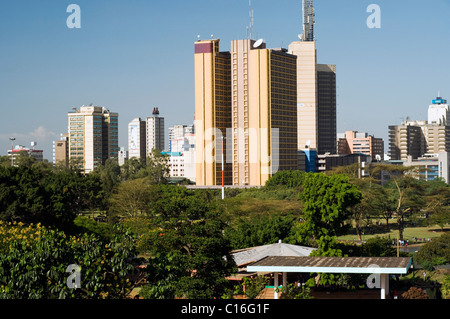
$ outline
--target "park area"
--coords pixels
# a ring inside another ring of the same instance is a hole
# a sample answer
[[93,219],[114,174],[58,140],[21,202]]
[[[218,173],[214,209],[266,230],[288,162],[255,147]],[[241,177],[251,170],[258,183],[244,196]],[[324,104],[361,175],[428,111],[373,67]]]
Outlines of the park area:
[[[123,167],[111,160],[86,176],[72,167],[56,167],[42,162],[24,161],[12,168],[8,159],[0,160],[0,298],[21,299],[126,299],[135,297],[145,299],[230,299],[244,294],[246,299],[257,298],[269,285],[258,276],[235,282],[226,279],[237,274],[238,269],[232,254],[240,250],[282,242],[287,244],[315,248],[310,257],[412,258],[414,264],[407,273],[390,280],[390,289],[398,291],[397,297],[406,299],[429,298],[448,298],[450,294],[450,275],[447,270],[450,260],[450,186],[441,180],[426,182],[392,168],[391,180],[383,184],[377,181],[375,172],[369,177],[360,179],[350,172],[308,173],[297,171],[279,172],[270,178],[263,187],[247,188],[226,187],[224,199],[219,188],[195,188],[183,182],[173,183],[167,177],[163,156],[146,162],[129,160]],[[369,295],[364,277],[341,275],[309,277],[300,291],[293,289],[285,297],[300,299],[338,296],[344,291],[356,298],[356,291]],[[82,280],[80,290],[67,285],[67,269],[80,269]]]

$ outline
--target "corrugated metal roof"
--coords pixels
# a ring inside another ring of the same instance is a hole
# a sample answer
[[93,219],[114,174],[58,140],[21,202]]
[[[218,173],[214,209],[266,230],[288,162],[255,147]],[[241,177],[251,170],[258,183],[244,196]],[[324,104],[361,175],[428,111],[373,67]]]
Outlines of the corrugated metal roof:
[[333,273],[378,273],[401,274],[407,273],[411,263],[411,258],[407,257],[320,257],[268,256],[247,266],[247,271],[266,272],[270,271],[289,272],[310,272]]
[[236,265],[240,266],[248,264],[262,259],[269,256],[284,256],[282,257],[291,256],[309,256],[310,254],[315,248],[301,246],[282,243],[276,243],[274,244],[266,245],[254,247],[246,249],[239,250],[232,253],[232,257],[234,258]]

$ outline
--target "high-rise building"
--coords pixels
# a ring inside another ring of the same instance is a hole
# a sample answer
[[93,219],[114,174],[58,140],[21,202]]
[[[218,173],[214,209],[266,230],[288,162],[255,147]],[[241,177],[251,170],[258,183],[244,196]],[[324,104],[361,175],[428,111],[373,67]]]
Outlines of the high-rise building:
[[297,138],[296,129],[297,125],[296,102],[296,57],[290,54],[284,49],[266,49],[264,42],[248,40],[234,40],[231,45],[232,65],[232,113],[232,151],[233,173],[233,185],[264,185],[265,181],[278,170],[293,170],[297,168]]
[[69,154],[69,134],[65,133],[60,135],[60,140],[56,141],[53,141],[53,163],[56,164],[61,164],[61,163],[65,165],[68,164]]
[[318,141],[317,150],[318,154],[323,154],[327,153],[336,154],[337,122],[336,77],[336,65],[317,64],[317,112],[318,118],[317,131]]
[[223,138],[224,162],[224,180],[226,185],[263,185],[268,178],[278,170],[296,169],[298,164],[297,148],[296,79],[296,57],[290,54],[284,49],[266,49],[265,42],[247,39],[231,41],[231,52],[219,52],[219,40],[200,41],[196,43],[196,115],[197,185],[221,185],[222,136],[227,135]]
[[297,41],[291,43],[288,48],[289,52],[297,57],[296,67],[297,77],[297,98],[298,146],[298,150],[313,149],[317,150],[318,142],[318,123],[317,100],[317,58],[316,43],[313,41]]
[[196,181],[197,185],[205,186],[222,185],[222,163],[223,165],[224,185],[232,185],[232,170],[231,163],[226,163],[221,159],[226,157],[221,150],[227,150],[227,140],[225,139],[226,129],[231,127],[231,57],[230,52],[219,52],[219,39],[203,40],[195,42],[195,114],[196,154]]
[[371,157],[372,161],[379,161],[383,159],[384,155],[384,143],[383,139],[372,136],[367,133],[363,132],[352,131],[348,131],[343,134],[338,134],[338,155],[361,154],[367,155]]
[[104,164],[107,159],[112,158],[117,159],[119,150],[118,143],[118,113],[110,112],[106,107],[94,106],[83,106],[73,112],[68,113],[69,156],[69,160],[71,161],[86,173],[91,172],[100,165]]
[[147,157],[150,155],[153,149],[160,151],[165,151],[165,137],[164,118],[159,116],[159,111],[157,107],[155,107],[152,112],[152,116],[146,118],[146,151]]
[[299,35],[300,41],[295,41],[290,44],[288,48],[290,53],[297,56],[297,106],[298,128],[298,146],[299,154],[306,150],[314,150],[316,154],[336,153],[336,129],[337,125],[336,116],[336,66],[328,64],[317,64],[318,57],[317,52],[314,32],[315,16],[313,4],[313,0],[302,0],[303,14],[303,33]]
[[410,155],[412,161],[427,154],[436,154],[442,152],[450,152],[450,123],[446,120],[450,112],[445,100],[439,97],[429,106],[428,113],[428,121],[412,121],[408,120],[399,125],[389,126],[389,142],[390,156],[392,160],[401,160],[406,161]]
[[139,118],[134,118],[128,125],[128,158],[139,158],[146,159],[146,121]]

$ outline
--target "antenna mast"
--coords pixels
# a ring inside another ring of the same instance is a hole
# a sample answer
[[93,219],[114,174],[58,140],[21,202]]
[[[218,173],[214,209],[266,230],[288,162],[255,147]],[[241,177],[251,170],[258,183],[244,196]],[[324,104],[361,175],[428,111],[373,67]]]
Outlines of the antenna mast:
[[315,12],[314,14],[313,0],[302,0],[303,12],[303,33],[300,37],[302,41],[313,41],[315,40],[314,36]]
[[249,25],[247,28],[247,36],[250,40],[254,39],[254,17],[252,5],[251,0],[249,0]]

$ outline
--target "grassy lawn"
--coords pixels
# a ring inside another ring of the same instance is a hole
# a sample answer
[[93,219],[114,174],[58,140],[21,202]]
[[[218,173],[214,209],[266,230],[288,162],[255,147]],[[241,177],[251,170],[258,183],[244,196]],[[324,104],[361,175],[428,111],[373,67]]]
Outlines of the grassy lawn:
[[[436,225],[437,226],[421,227],[408,227],[404,229],[404,235],[403,233],[404,240],[409,240],[411,245],[413,237],[420,238],[425,238],[425,243],[428,238],[431,239],[439,237],[444,233],[442,232],[450,231],[450,225],[448,225],[442,229]],[[387,228],[384,232],[379,230],[375,233],[376,232],[369,233],[365,233],[362,239],[366,240],[373,237],[386,237],[390,236],[391,239],[396,239],[398,235],[398,230],[391,228],[388,230]],[[347,235],[341,236],[337,239],[342,240],[358,240],[357,234],[349,234]]]

